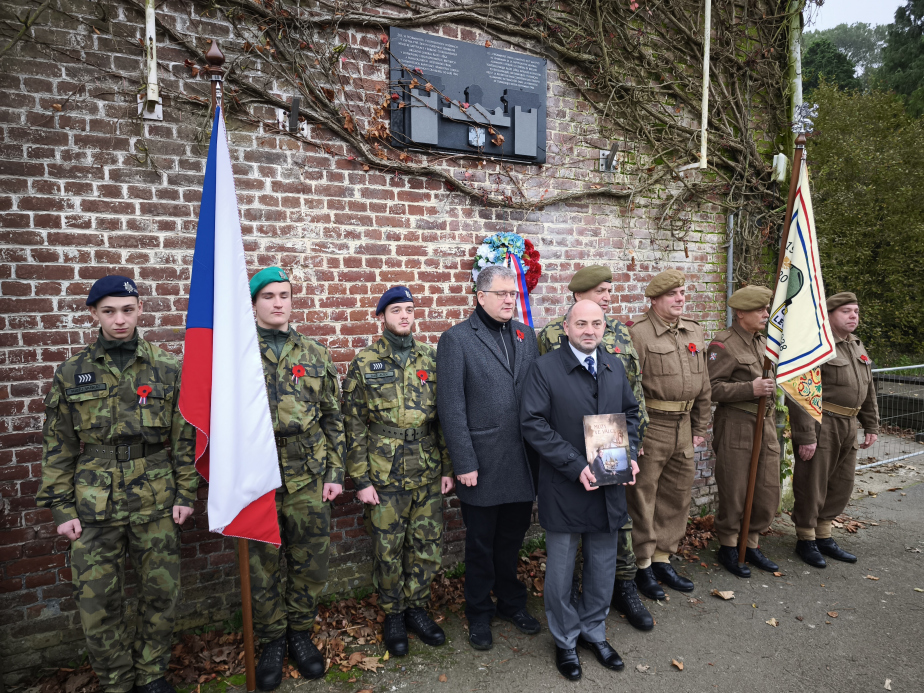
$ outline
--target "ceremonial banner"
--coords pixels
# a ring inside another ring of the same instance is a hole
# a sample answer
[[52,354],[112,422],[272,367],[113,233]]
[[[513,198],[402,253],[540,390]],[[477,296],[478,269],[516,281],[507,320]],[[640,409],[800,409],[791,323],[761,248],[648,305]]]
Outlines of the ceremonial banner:
[[768,325],[767,355],[772,363],[776,364],[776,382],[816,420],[821,421],[822,386],[819,366],[836,356],[833,336],[828,318],[810,194],[807,167],[802,164],[787,243]]
[[526,324],[531,328],[534,328],[528,291],[526,281],[526,274],[521,261],[514,253],[508,253],[507,258],[515,272],[516,278],[517,288],[519,292],[518,304],[520,321]]
[[216,108],[203,187],[191,280],[179,411],[196,429],[196,469],[209,482],[208,515],[210,532],[280,545],[274,492],[282,483],[248,283],[237,202],[225,128],[220,108]]

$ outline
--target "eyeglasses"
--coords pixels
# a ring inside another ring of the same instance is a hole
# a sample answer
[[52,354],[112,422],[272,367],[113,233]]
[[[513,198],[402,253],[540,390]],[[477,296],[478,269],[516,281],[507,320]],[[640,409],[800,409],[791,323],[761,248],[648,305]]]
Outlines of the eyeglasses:
[[519,292],[517,291],[483,291],[486,293],[494,294],[502,300],[506,298],[517,299]]

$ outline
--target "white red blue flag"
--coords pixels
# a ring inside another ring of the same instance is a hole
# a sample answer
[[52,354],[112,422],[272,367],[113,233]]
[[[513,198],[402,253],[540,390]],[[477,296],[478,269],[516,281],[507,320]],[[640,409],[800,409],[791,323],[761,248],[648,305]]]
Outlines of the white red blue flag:
[[210,531],[280,545],[274,492],[282,484],[248,281],[236,195],[225,128],[220,108],[216,108],[207,161],[195,246],[188,307],[179,411],[196,429],[196,469],[209,482],[208,515]]
[[532,328],[534,327],[526,281],[526,273],[519,257],[512,253],[508,253],[507,256],[510,263],[515,272],[517,287],[519,293],[518,304],[520,320]]

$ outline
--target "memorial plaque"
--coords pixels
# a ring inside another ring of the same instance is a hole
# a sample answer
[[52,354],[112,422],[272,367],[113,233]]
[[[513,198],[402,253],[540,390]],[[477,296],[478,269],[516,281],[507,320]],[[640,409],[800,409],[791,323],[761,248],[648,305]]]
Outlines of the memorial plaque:
[[413,31],[390,28],[391,133],[393,146],[399,147],[490,155],[532,163],[544,163],[546,159],[546,106],[547,72],[545,59]]

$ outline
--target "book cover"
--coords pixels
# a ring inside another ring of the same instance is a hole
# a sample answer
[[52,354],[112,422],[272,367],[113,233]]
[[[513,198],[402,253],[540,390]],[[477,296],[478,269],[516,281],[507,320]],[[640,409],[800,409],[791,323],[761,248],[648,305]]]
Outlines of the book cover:
[[629,441],[625,414],[587,415],[583,417],[587,460],[596,479],[595,486],[631,483],[633,479],[629,455]]

